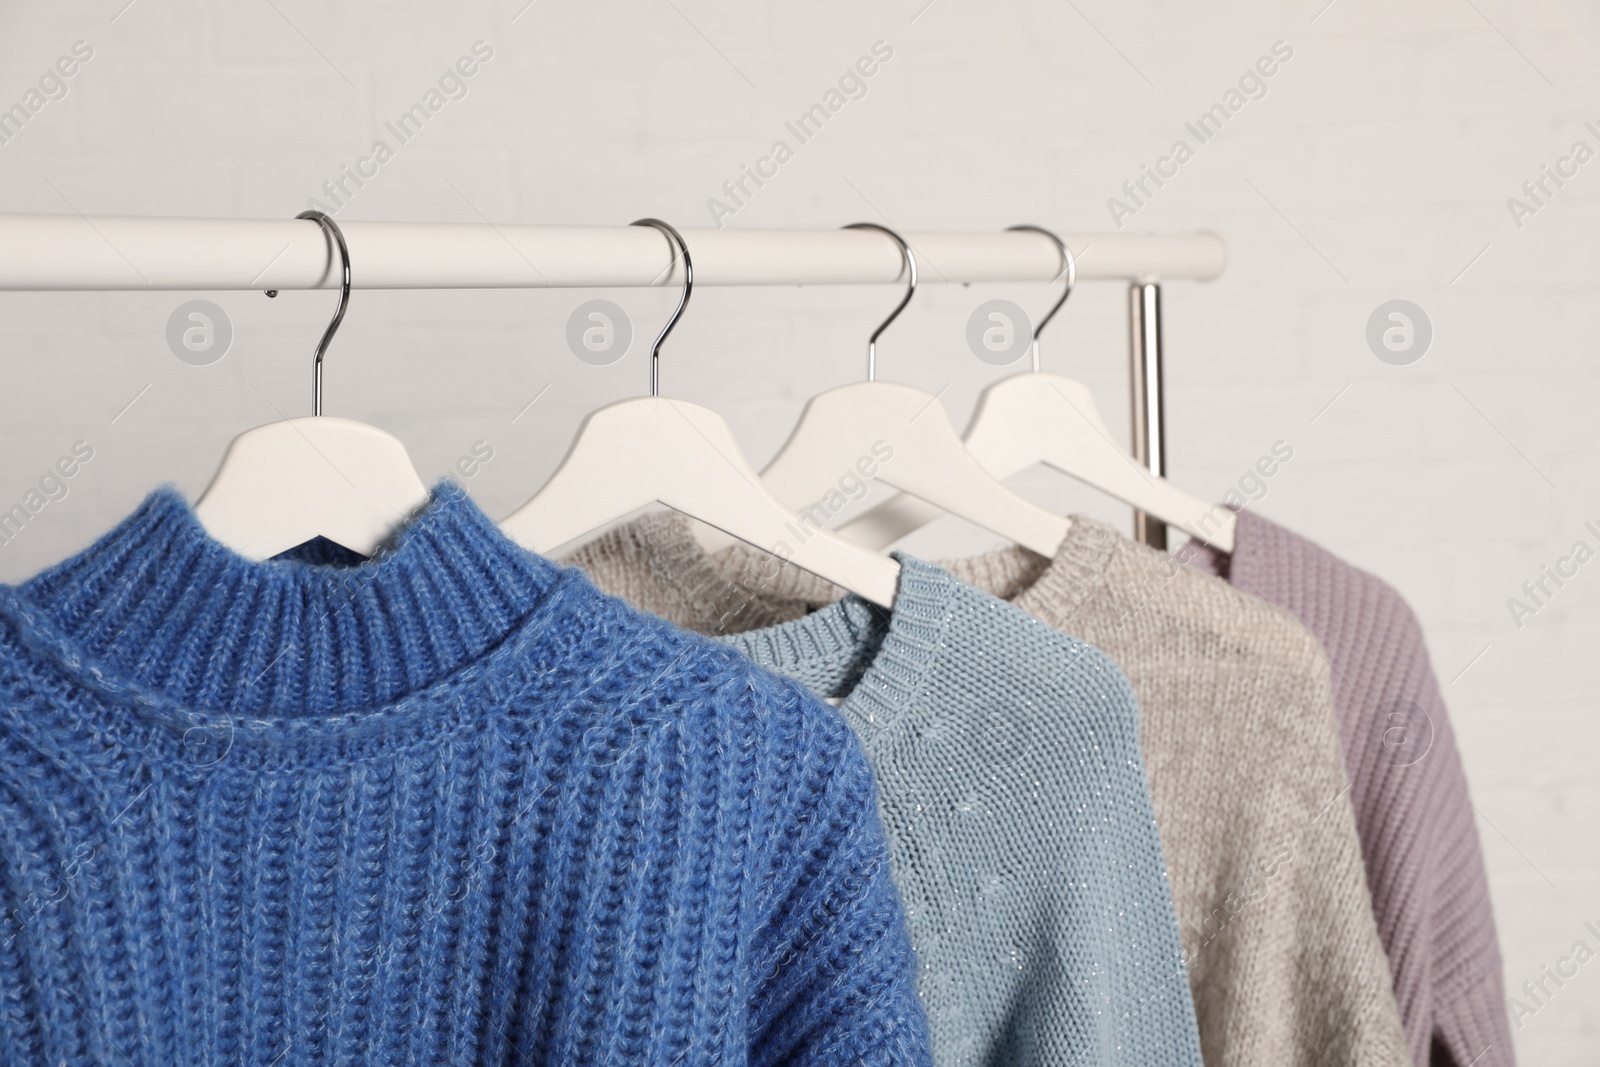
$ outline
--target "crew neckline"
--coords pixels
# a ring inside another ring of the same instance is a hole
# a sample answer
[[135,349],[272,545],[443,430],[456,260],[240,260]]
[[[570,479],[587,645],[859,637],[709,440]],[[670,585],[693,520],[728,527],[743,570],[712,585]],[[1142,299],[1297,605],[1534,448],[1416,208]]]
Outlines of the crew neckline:
[[784,623],[721,637],[762,666],[802,682],[824,699],[835,699],[865,744],[890,726],[920,698],[935,664],[950,654],[944,640],[963,584],[944,570],[897,551],[891,554],[901,565],[895,597],[890,609],[883,609],[851,593],[815,611]]
[[92,727],[135,748],[204,767],[198,748],[255,764],[289,765],[308,758],[357,757],[391,745],[415,742],[481,719],[510,672],[504,667],[563,619],[585,579],[511,542],[454,482],[440,481],[424,507],[371,560],[349,567],[288,560],[251,561],[210,537],[178,490],[163,486],[92,546],[16,586],[0,586],[0,610],[26,643],[55,661],[62,673],[98,698],[83,702]]
[[942,562],[961,578],[979,579],[978,586],[1036,617],[1046,617],[1068,624],[1081,607],[1106,586],[1112,557],[1128,540],[1106,525],[1074,513],[1065,536],[1053,556],[1047,557],[1019,545],[1004,546],[979,555]]
[[599,548],[624,555],[678,599],[687,615],[679,624],[709,636],[724,636],[763,628],[759,625],[731,630],[726,625],[757,602],[771,607],[775,621],[788,621],[840,600],[846,590],[771,553],[740,542],[713,552],[700,543],[687,516],[671,509],[646,514],[611,531],[573,554],[578,558]]

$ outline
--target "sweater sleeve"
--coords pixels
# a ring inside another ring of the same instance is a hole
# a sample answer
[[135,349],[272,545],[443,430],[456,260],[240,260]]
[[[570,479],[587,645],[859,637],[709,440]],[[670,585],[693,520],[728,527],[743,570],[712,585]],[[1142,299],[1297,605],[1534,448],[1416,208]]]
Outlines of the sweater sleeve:
[[[1294,1029],[1283,1038],[1299,1051],[1299,1063],[1405,1064],[1410,1062],[1388,974],[1387,962],[1374,920],[1349,789],[1336,732],[1326,663],[1319,663],[1314,685],[1301,693],[1299,703],[1289,702],[1294,718],[1316,726],[1301,742],[1302,756],[1296,773],[1302,818],[1283,839],[1285,861],[1280,867],[1291,906],[1281,915],[1285,922],[1276,932],[1295,948],[1293,974],[1266,998],[1276,1006],[1280,1022]],[[1268,875],[1263,882],[1267,893],[1276,888]]]
[[925,1013],[916,991],[916,964],[900,896],[890,876],[887,841],[877,810],[875,778],[857,740],[838,714],[795,684],[782,681],[774,757],[783,769],[766,777],[771,783],[765,839],[756,843],[758,920],[749,955],[751,1064],[931,1066]]

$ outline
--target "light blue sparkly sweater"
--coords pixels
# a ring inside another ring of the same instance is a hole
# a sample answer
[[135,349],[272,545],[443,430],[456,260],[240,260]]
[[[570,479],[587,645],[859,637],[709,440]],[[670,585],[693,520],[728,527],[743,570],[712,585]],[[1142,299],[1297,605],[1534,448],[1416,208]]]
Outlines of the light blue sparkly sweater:
[[[795,620],[724,637],[751,658],[833,699],[859,736],[877,774],[881,813],[889,835],[891,867],[907,908],[936,1064],[947,1067],[1200,1067],[1200,1044],[1177,923],[1139,744],[1138,706],[1127,678],[1106,655],[934,566],[900,555],[902,570],[892,612],[848,596]],[[680,515],[647,515],[590,543],[571,557],[605,590],[704,632],[736,631],[763,607],[760,589],[785,580],[773,560],[734,550],[712,557],[701,548]]]
[[1114,1067],[1201,1067],[1198,1032],[1172,899],[1139,745],[1137,703],[1126,677],[1104,654],[933,566],[897,553],[903,569],[891,614],[852,596],[792,622],[727,638],[755,661],[833,698],[862,741],[877,775],[893,870],[908,910],[936,1061],[942,1067],[1053,1067],[1077,1063]]
[[927,1064],[927,1036],[901,904],[890,880],[870,769],[843,719],[792,683],[599,593],[579,574],[517,549],[454,487],[444,484],[387,553],[357,567],[245,561],[209,539],[177,493],[160,490],[95,546],[17,587],[0,587],[0,1062],[18,1067],[222,1065],[560,1065]]

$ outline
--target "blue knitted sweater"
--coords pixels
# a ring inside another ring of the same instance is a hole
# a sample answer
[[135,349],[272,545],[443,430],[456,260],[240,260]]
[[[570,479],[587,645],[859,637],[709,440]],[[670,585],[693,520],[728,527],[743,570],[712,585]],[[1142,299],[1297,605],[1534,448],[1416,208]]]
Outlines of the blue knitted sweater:
[[519,550],[448,483],[380,558],[354,567],[246,561],[208,538],[180,495],[163,489],[94,546],[17,587],[0,587],[0,1062],[31,1067],[352,1064],[673,1064],[927,1064],[929,1046],[901,904],[890,880],[872,776],[858,744],[838,713],[727,649],[643,615],[596,591],[580,574]]

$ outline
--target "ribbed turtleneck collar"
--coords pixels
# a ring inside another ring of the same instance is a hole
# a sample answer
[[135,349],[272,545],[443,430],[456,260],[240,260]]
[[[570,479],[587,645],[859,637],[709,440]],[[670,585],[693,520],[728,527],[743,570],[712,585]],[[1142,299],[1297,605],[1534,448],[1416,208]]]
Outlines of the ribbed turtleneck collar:
[[291,560],[249,561],[210,537],[180,494],[169,487],[155,491],[126,519],[89,548],[27,581],[12,591],[21,608],[45,623],[77,658],[92,664],[98,673],[160,695],[177,706],[235,715],[290,717],[354,711],[387,703],[444,679],[482,657],[522,625],[563,573],[560,568],[509,541],[457,485],[445,480],[434,489],[426,506],[373,560],[354,566],[315,565]]

